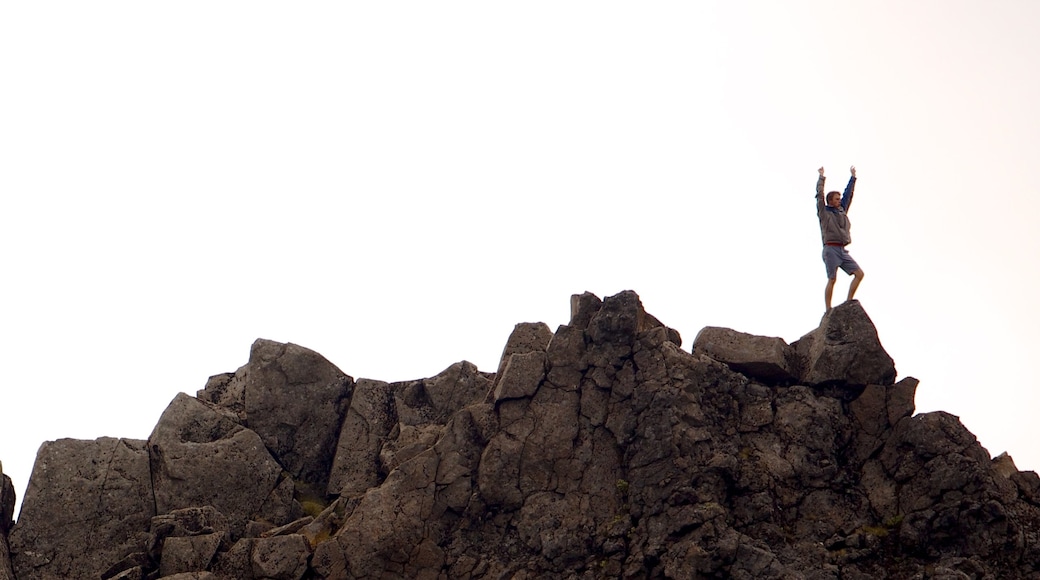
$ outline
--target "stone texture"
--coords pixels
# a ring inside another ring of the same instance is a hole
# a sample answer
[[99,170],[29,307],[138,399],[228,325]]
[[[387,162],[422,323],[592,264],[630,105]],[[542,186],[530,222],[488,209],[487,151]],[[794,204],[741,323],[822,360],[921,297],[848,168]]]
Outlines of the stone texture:
[[397,422],[393,394],[389,383],[361,378],[357,383],[341,430],[329,478],[328,495],[351,495],[363,492],[379,483],[383,479],[379,467],[379,457],[382,446]]
[[285,535],[259,539],[255,541],[251,558],[253,574],[259,578],[269,578],[275,580],[300,580],[308,569],[308,560],[310,556],[310,546],[304,537],[298,534]]
[[546,376],[546,353],[538,351],[538,352],[519,353],[510,355],[502,374],[496,385],[493,400],[498,401],[507,399],[524,398],[533,396]]
[[8,533],[13,523],[12,519],[14,506],[16,502],[16,498],[12,481],[8,476],[3,473],[2,463],[0,463],[0,580],[14,580],[8,545]]
[[253,548],[256,538],[243,538],[236,542],[226,551],[218,552],[211,570],[222,580],[245,580],[253,578],[252,557]]
[[[280,482],[281,467],[269,453],[258,435],[238,424],[234,415],[220,411],[219,407],[208,404],[181,393],[176,396],[161,416],[148,441],[151,458],[155,508],[158,513],[199,506],[212,506],[228,518],[232,539],[240,536],[247,522],[257,514]],[[271,522],[280,526],[288,521]]]
[[97,578],[115,562],[142,544],[151,518],[154,514],[148,455],[144,440],[101,438],[93,441],[66,439],[44,443],[39,450],[19,518],[9,537],[14,576],[21,579],[62,579]]
[[496,375],[496,382],[500,379],[511,356],[515,354],[524,354],[534,352],[545,352],[549,343],[553,337],[553,333],[545,323],[518,323],[508,338],[502,354]]
[[795,380],[796,371],[792,363],[794,351],[780,338],[756,336],[720,327],[705,327],[694,340],[693,349],[694,354],[702,354],[727,365],[734,370],[750,377],[771,383],[788,383]]
[[210,533],[200,535],[180,537],[169,537],[164,541],[159,570],[161,576],[167,576],[185,572],[192,572],[207,571],[217,551],[225,537],[224,533]]
[[834,308],[824,316],[819,327],[801,338],[792,345],[799,357],[802,371],[801,380],[810,385],[838,384],[843,385],[866,385],[870,384],[889,385],[895,381],[896,373],[894,363],[880,343],[876,329],[858,301],[853,300]]
[[[573,296],[571,320],[548,337],[545,325],[525,323],[514,328],[497,375],[483,373],[464,361],[431,378],[390,384],[362,379],[353,387],[334,456],[320,458],[331,465],[327,495],[279,467],[247,420],[246,372],[211,377],[204,402],[184,396],[172,402],[150,440],[156,503],[161,507],[143,544],[113,558],[102,578],[142,579],[205,566],[170,577],[249,580],[263,578],[517,578],[763,578],[815,580],[893,578],[1040,578],[1040,476],[1018,470],[1008,455],[993,458],[955,416],[940,412],[915,415],[916,378],[894,382],[895,370],[858,302],[840,306],[794,346],[721,328],[701,333],[690,352],[682,351],[679,335],[645,311],[636,293],[624,292],[602,300],[589,293]],[[302,356],[327,373],[327,360]],[[283,356],[276,354],[255,357],[271,365]]]
[[0,537],[5,538],[13,525],[13,516],[16,499],[13,483],[9,476],[3,473],[2,463],[0,463]]
[[296,479],[298,485],[304,483],[321,494],[328,486],[331,462],[353,386],[353,380],[319,354],[300,346],[259,339],[252,346],[248,363],[230,377],[214,377],[198,395],[199,400],[211,402],[236,412],[240,422],[259,435],[272,456]]

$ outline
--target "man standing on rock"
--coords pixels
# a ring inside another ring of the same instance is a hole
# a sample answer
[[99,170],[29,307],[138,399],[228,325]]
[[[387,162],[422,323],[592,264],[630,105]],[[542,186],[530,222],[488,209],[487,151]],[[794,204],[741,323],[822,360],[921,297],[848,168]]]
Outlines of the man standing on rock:
[[847,300],[851,301],[865,274],[845,248],[851,241],[850,230],[851,226],[847,213],[852,201],[856,179],[856,171],[853,165],[850,169],[851,176],[843,194],[836,191],[828,192],[824,198],[825,175],[823,166],[818,169],[819,175],[816,188],[817,211],[824,245],[822,255],[826,268],[828,280],[825,290],[826,311],[830,311],[837,270],[839,267],[854,278],[849,288]]

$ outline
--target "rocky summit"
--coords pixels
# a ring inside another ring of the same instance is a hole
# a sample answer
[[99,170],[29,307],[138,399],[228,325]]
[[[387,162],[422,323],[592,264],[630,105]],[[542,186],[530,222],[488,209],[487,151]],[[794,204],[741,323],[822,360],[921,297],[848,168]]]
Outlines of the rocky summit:
[[826,314],[818,327],[793,344],[718,327],[704,328],[685,351],[678,333],[647,313],[634,291],[602,299],[588,293],[571,297],[571,320],[553,332],[543,323],[520,323],[509,337],[495,374],[463,361],[430,378],[395,383],[353,378],[307,348],[258,339],[245,365],[233,373],[216,375],[193,397],[181,393],[168,405],[148,439],[57,440],[41,446],[17,523],[11,522],[14,497],[10,480],[0,475],[0,580],[98,579],[139,580],[418,578],[422,579],[661,578],[807,579],[1040,578],[1040,479],[1035,472],[1020,472],[1007,454],[992,458],[955,416],[942,412],[914,414],[915,378],[899,376],[861,304],[849,301]]

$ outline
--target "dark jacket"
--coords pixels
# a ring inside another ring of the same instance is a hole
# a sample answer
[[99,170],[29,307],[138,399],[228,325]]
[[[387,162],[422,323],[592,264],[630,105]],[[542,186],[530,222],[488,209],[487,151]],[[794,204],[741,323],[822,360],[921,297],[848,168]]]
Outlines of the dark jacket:
[[843,246],[851,243],[851,224],[847,214],[853,198],[856,177],[851,176],[842,196],[839,208],[827,206],[824,191],[825,177],[821,175],[818,180],[816,187],[817,212],[820,224],[822,239],[824,244],[839,244]]

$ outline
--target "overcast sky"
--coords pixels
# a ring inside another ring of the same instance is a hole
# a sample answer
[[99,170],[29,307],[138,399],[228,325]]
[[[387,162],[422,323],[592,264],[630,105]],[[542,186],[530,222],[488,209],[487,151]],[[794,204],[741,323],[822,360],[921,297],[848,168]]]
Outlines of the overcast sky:
[[[918,377],[917,410],[956,414],[994,456],[1007,450],[1021,469],[1040,469],[1039,381],[1032,368],[1040,345],[1038,190],[1034,173],[1040,154],[1040,3],[1029,0],[990,2],[378,2],[0,2],[0,354],[0,461],[22,497],[40,443],[61,438],[146,437],[177,392],[196,393],[210,376],[242,366],[256,337],[314,348],[352,377],[394,381],[430,377],[460,359],[492,372],[516,322],[567,323],[570,295],[588,290],[602,297],[633,288],[648,311],[683,334],[686,349],[708,324],[793,341],[819,325],[825,277],[813,196],[818,166],[826,166],[829,189],[843,189],[851,164],[859,170],[850,251],[867,273],[858,295],[902,376]],[[841,274],[834,294],[840,303],[851,279]]]

